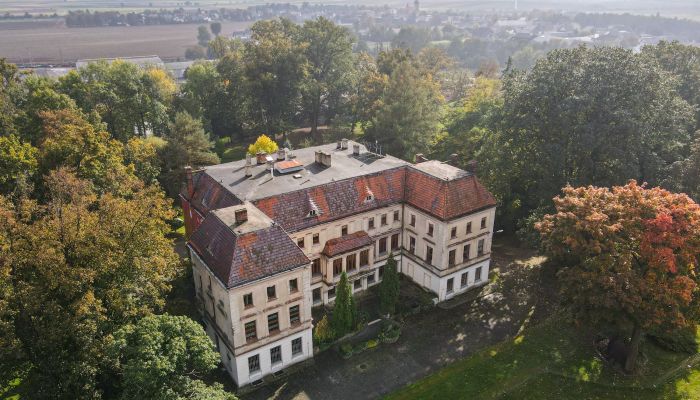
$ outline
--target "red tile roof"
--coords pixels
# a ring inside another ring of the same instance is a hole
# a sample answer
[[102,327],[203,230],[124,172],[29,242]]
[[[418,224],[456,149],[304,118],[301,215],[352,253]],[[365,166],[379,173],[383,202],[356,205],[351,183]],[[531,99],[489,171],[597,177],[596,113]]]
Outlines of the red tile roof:
[[235,205],[243,204],[240,200],[203,170],[193,172],[193,180],[194,192],[191,198],[188,196],[186,184],[181,193],[194,207],[204,215],[209,211],[229,207]]
[[359,231],[341,237],[332,239],[327,241],[322,252],[325,256],[331,257],[364,247],[372,244],[372,240],[366,231]]
[[406,174],[405,191],[405,202],[443,220],[448,220],[484,209],[496,206],[496,199],[478,180],[475,175],[469,175],[452,180],[443,180],[413,168],[409,167]]
[[[402,167],[368,175],[360,176],[283,194],[254,201],[254,205],[289,232],[301,230],[322,223],[401,202],[404,196],[404,177],[406,169]],[[310,216],[309,213],[314,206],[317,211],[317,216]],[[373,199],[367,201],[368,190],[372,192]]]
[[192,248],[227,288],[235,287],[258,279],[305,265],[310,262],[303,252],[290,238],[279,225],[274,224],[266,228],[239,235],[235,233],[213,213],[209,213],[201,225],[192,236],[189,243]]

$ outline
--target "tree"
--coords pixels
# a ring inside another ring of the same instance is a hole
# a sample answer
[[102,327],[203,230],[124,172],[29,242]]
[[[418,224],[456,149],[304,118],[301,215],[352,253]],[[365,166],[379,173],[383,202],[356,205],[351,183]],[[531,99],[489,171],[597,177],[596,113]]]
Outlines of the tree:
[[163,169],[161,175],[161,181],[168,194],[173,197],[177,196],[184,181],[184,166],[197,167],[219,163],[219,158],[212,150],[213,144],[203,129],[200,121],[183,112],[176,114],[174,121],[170,124],[166,137],[167,143],[160,152],[160,157],[163,162]]
[[128,141],[124,147],[124,164],[134,169],[134,174],[146,184],[150,184],[157,183],[161,168],[161,162],[158,156],[158,152],[164,147],[166,143],[162,138],[154,137],[145,139],[139,138],[133,138]]
[[212,22],[210,25],[210,29],[213,34],[217,37],[218,37],[221,32],[222,27],[220,22]]
[[530,211],[546,204],[567,183],[578,186],[591,184],[605,186],[621,184],[632,178],[656,184],[661,183],[671,164],[684,158],[690,143],[690,133],[694,122],[692,108],[675,92],[673,79],[644,57],[623,48],[580,48],[552,51],[528,72],[506,69],[503,82],[503,108],[491,128],[479,160],[483,180],[492,189],[503,205],[499,210],[510,214],[505,220],[518,220],[527,216]]
[[694,270],[700,259],[700,207],[685,195],[672,193],[659,188],[648,189],[631,180],[627,185],[610,189],[594,187],[564,188],[563,195],[554,199],[556,213],[548,215],[535,227],[541,232],[546,252],[560,269],[557,275],[561,283],[563,296],[579,321],[596,325],[606,324],[631,333],[629,352],[625,367],[629,372],[634,368],[641,340],[645,331],[652,330],[666,331],[696,325],[698,316],[696,309],[700,303],[697,291],[699,277]]
[[14,124],[19,111],[16,105],[16,100],[21,96],[21,83],[18,68],[13,64],[7,62],[5,58],[0,58],[0,134],[8,134],[17,133]]
[[109,344],[107,352],[114,361],[112,368],[120,379],[122,399],[178,399],[211,398],[236,400],[234,395],[226,393],[220,384],[208,387],[200,378],[216,369],[219,363],[219,354],[213,349],[212,342],[199,324],[185,316],[171,316],[166,314],[146,316],[135,323],[124,326],[115,333],[113,341]]
[[30,398],[94,398],[100,393],[98,376],[108,359],[104,349],[108,338],[122,326],[162,308],[170,283],[180,265],[171,243],[164,235],[171,230],[166,221],[175,216],[169,203],[157,187],[135,186],[126,197],[95,193],[90,182],[81,179],[65,168],[48,173],[45,184],[47,203],[41,204],[25,198],[15,207],[3,201],[0,214],[11,217],[8,225],[2,225],[0,237],[12,237],[11,246],[0,246],[0,261],[3,271],[10,274],[12,295],[7,306],[12,312],[11,324],[14,335],[21,344],[23,361],[30,366],[23,382]]
[[211,39],[211,35],[209,31],[205,25],[202,25],[198,27],[198,34],[197,36],[198,44],[203,47],[207,47],[209,42]]
[[387,88],[382,96],[382,105],[367,129],[366,133],[371,140],[377,140],[383,147],[383,151],[405,159],[410,159],[417,153],[427,152],[429,144],[438,132],[441,115],[442,105],[444,101],[437,84],[428,76],[421,74],[419,70],[407,62],[402,62],[396,68],[392,74]]
[[66,95],[56,91],[56,82],[49,79],[30,75],[22,83],[23,95],[18,97],[17,104],[22,111],[15,120],[15,124],[24,140],[36,145],[42,140],[42,128],[43,122],[41,117],[41,113],[47,111],[55,111],[67,109],[76,109],[76,105],[74,101]]
[[397,270],[397,263],[392,253],[390,255],[385,265],[381,283],[379,288],[380,306],[383,313],[388,314],[393,314],[400,295],[400,287],[399,276]]
[[322,343],[329,342],[335,338],[335,333],[328,320],[327,314],[324,314],[323,318],[317,323],[313,330],[313,337],[317,343]]
[[305,51],[298,40],[300,28],[288,19],[257,21],[251,28],[251,40],[246,42],[243,54],[244,73],[249,101],[250,116],[255,128],[272,134],[285,133],[293,126],[293,121],[299,110],[301,95],[300,91],[306,68]]
[[392,48],[399,48],[412,50],[413,54],[417,54],[430,43],[430,32],[428,29],[411,26],[407,26],[401,28],[398,34],[391,40]]
[[205,59],[207,54],[206,49],[203,47],[198,45],[196,46],[188,47],[185,51],[185,58],[188,60],[198,60]]
[[378,67],[373,58],[364,52],[357,55],[355,63],[353,84],[350,91],[350,105],[351,131],[354,131],[355,127],[358,123],[370,121],[376,116],[378,111],[382,104],[382,96],[388,83],[388,77],[378,71]]
[[36,171],[37,167],[37,149],[28,143],[23,143],[16,135],[12,134],[8,136],[0,136],[0,194],[7,194],[15,188],[18,180],[22,177],[32,177]]
[[39,172],[43,175],[62,167],[70,168],[79,178],[89,180],[98,191],[117,193],[130,190],[130,186],[134,183],[134,175],[124,166],[123,151],[123,145],[110,137],[106,131],[97,129],[85,119],[79,111],[69,110],[44,112],[40,114],[44,122],[43,139],[38,148]]
[[60,91],[71,97],[86,115],[96,111],[107,125],[107,131],[115,138],[123,142],[136,135],[144,137],[151,133],[162,135],[167,128],[168,116],[167,112],[177,88],[168,73],[160,72],[155,68],[142,69],[134,64],[118,60],[111,63],[104,61],[93,62],[82,68],[71,72],[59,80]]
[[355,329],[356,325],[357,312],[352,293],[352,290],[348,282],[347,276],[344,271],[341,275],[340,280],[336,288],[336,297],[333,310],[332,321],[333,332],[339,337],[341,337]]
[[[348,91],[351,81],[353,63],[352,54],[353,37],[347,29],[337,25],[325,18],[319,17],[318,19],[305,22],[301,30],[300,35],[305,51],[305,58],[308,64],[306,77],[303,81],[302,90],[305,111],[308,113],[312,136],[317,134],[318,121],[324,107],[333,104],[338,105],[342,100],[344,94]],[[334,110],[327,110],[332,114]]]
[[255,142],[248,147],[248,154],[254,155],[258,153],[258,152],[262,152],[266,154],[270,154],[275,153],[278,149],[278,145],[270,138],[266,135],[263,134],[258,137]]

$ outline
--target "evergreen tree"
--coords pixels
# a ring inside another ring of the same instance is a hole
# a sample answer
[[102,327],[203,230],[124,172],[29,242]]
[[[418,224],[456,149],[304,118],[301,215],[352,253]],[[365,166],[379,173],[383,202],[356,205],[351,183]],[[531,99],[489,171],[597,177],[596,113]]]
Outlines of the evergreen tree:
[[397,263],[392,253],[384,267],[384,271],[382,281],[379,288],[380,304],[380,308],[383,313],[391,314],[395,312],[396,305],[398,301],[400,288],[399,278],[397,270]]
[[337,336],[340,337],[353,330],[356,322],[357,311],[352,294],[351,288],[348,282],[347,276],[344,271],[336,288],[336,295],[332,323],[333,329]]

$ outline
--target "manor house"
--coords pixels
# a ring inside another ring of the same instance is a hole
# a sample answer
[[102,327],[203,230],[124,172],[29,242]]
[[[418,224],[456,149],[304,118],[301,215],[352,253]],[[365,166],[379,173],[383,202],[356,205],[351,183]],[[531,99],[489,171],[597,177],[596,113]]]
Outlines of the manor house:
[[427,160],[419,155],[414,164],[390,156],[368,151],[364,145],[343,139],[337,143],[265,155],[249,156],[244,160],[206,167],[198,171],[187,170],[187,183],[181,195],[198,304],[207,330],[221,355],[223,363],[237,384],[243,386],[313,356],[311,307],[333,302],[341,273],[346,272],[354,293],[363,291],[381,282],[384,264],[391,253],[397,260],[399,271],[443,301],[487,282],[496,200],[475,177],[475,168],[466,171],[444,162]]

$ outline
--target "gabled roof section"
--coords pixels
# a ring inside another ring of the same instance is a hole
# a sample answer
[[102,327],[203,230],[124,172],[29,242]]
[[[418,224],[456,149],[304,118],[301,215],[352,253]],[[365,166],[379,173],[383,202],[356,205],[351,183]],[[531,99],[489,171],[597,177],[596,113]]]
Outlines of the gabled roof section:
[[463,216],[481,210],[496,206],[496,199],[478,180],[473,174],[451,167],[461,172],[440,169],[435,175],[432,168],[415,168],[421,164],[407,168],[405,186],[405,202],[443,220],[448,220]]
[[[287,231],[291,232],[298,231],[319,224],[403,201],[405,168],[401,167],[393,169],[328,183],[318,186],[286,193],[254,201],[253,204],[269,217],[279,224]],[[318,212],[314,215],[310,215],[311,204],[315,205]],[[372,192],[372,201],[367,201],[367,193]]]
[[215,210],[241,204],[243,203],[219,182],[214,179],[203,170],[193,172],[193,184],[194,192],[191,197],[188,196],[186,184],[180,193],[184,197],[199,211],[206,216],[207,211]]
[[364,247],[372,244],[372,240],[368,233],[364,231],[359,231],[341,237],[332,239],[327,241],[322,252],[325,256],[331,257]]
[[[231,207],[209,213],[200,226],[191,237],[189,245],[227,288],[232,288],[269,276],[305,265],[310,262],[301,249],[294,243],[283,229],[254,207],[247,203],[243,205]],[[247,207],[248,218],[246,222],[236,224],[234,217],[236,209]]]

